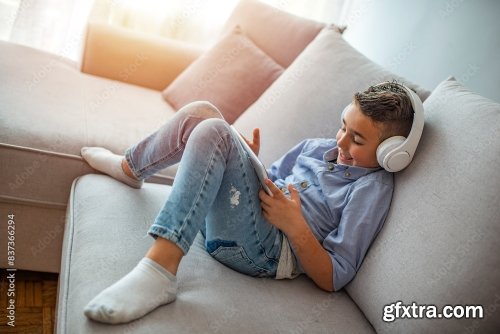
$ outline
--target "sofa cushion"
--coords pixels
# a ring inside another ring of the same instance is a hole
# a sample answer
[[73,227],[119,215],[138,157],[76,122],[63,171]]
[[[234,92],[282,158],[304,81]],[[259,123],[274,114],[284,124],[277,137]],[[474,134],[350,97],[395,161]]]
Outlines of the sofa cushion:
[[[80,150],[83,146],[103,146],[117,153],[122,153],[130,145],[154,131],[173,115],[174,110],[162,100],[157,91],[85,74],[79,72],[75,65],[58,56],[15,44],[0,42],[0,77],[10,84],[4,86],[0,92],[0,144],[0,151],[22,151],[26,154],[30,154],[34,162],[39,156],[41,151],[48,156],[39,160],[58,160],[60,166],[52,165],[53,171],[44,171],[42,167],[35,170],[32,176],[22,178],[22,186],[15,175],[30,165],[15,165],[18,159],[8,160],[13,165],[8,170],[1,168],[2,195],[66,204],[70,189],[55,187],[54,180],[59,180],[62,173],[69,173],[66,167],[84,169],[81,164],[70,164],[74,160],[81,163]],[[22,148],[34,149],[27,151]]]
[[243,133],[250,136],[253,127],[261,127],[261,145],[260,156],[264,163],[269,164],[278,158],[302,139],[318,137],[334,137],[340,126],[340,116],[343,109],[352,99],[354,93],[366,89],[371,85],[386,80],[398,79],[416,90],[424,101],[429,92],[390,72],[377,65],[360,53],[344,40],[334,25],[323,29],[318,35],[286,70],[256,102],[235,122],[235,126]]
[[[500,319],[497,315],[500,301],[500,233],[498,195],[500,191],[500,179],[497,174],[500,167],[500,105],[469,90],[457,81],[447,80],[438,85],[424,104],[425,112],[425,126],[421,141],[412,164],[405,170],[395,174],[395,190],[392,204],[384,228],[372,246],[358,274],[347,288],[348,292],[367,316],[378,332],[391,333],[411,332],[416,333],[435,332],[438,327],[440,333],[495,333],[500,327]],[[445,304],[458,305],[482,305],[484,309],[484,319],[400,319],[386,324],[382,319],[384,306],[398,301],[408,304],[415,303],[436,305],[441,309]]]
[[233,31],[225,36],[208,51],[198,58],[169,85],[163,92],[163,96],[176,110],[191,102],[201,100],[207,100],[216,105],[228,122],[233,123],[269,86],[283,71],[283,67],[278,64],[255,45],[243,32],[240,27],[236,27]]
[[279,64],[286,68],[290,65],[293,61],[314,38],[326,24],[293,15],[271,6],[256,0],[241,0],[235,8],[224,26],[223,31],[227,33],[236,26],[239,25],[257,45],[275,60]]
[[[15,208],[19,216],[16,232],[16,240],[22,245],[16,257],[16,268],[54,272],[59,271],[64,212],[72,181],[78,176],[94,171],[80,158],[80,147],[97,145],[106,147],[117,153],[122,152],[130,145],[158,128],[174,111],[156,91],[80,73],[75,63],[58,56],[20,45],[0,41],[0,76],[2,83],[0,94],[0,201],[1,211]],[[1,224],[0,229],[0,241],[3,246],[6,239],[6,224]],[[6,266],[6,252],[0,252],[0,266]],[[45,232],[50,232],[49,238]]]
[[84,45],[84,50],[81,61],[81,72],[121,81],[161,91],[169,84],[188,66],[205,51],[202,47],[186,42],[137,31],[114,24],[97,20],[90,20],[87,24]]
[[175,302],[161,307],[137,321],[122,325],[110,326],[88,320],[83,314],[83,308],[95,295],[130,271],[143,256],[153,241],[146,233],[170,192],[171,187],[157,184],[146,184],[141,190],[133,189],[106,176],[90,174],[79,178],[74,182],[68,209],[58,296],[57,333],[240,333],[328,333],[333,331],[343,333],[373,333],[373,329],[346,293],[328,293],[317,288],[311,280],[304,276],[291,280],[260,279],[243,275],[228,268],[216,261],[205,251],[203,238],[199,235],[185,258],[181,262],[178,273],[179,291]]

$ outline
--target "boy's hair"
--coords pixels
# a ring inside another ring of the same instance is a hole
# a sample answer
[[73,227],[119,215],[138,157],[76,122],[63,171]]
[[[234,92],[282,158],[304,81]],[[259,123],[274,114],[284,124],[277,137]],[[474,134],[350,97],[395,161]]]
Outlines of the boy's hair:
[[402,86],[395,81],[373,86],[370,86],[366,91],[356,93],[353,98],[353,102],[358,106],[363,114],[369,117],[376,122],[381,123],[382,129],[380,136],[381,142],[386,139],[393,136],[403,136],[407,137],[412,127],[414,111],[410,99]]

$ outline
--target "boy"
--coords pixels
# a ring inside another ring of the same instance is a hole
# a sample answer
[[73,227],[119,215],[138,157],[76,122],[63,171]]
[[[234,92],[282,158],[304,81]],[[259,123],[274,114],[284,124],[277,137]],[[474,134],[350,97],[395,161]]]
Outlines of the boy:
[[[342,115],[342,126],[335,139],[312,139],[301,142],[270,167],[266,183],[271,190],[272,197],[260,189],[259,181],[240,143],[215,107],[206,102],[195,102],[184,107],[159,130],[127,150],[124,158],[101,148],[82,148],[82,156],[91,166],[133,187],[140,188],[144,179],[167,166],[181,162],[170,195],[148,232],[156,240],[145,256],[131,272],[90,301],[83,312],[88,318],[105,323],[125,323],[141,317],[159,306],[174,301],[177,292],[176,274],[180,262],[200,229],[205,237],[207,251],[216,259],[227,266],[244,274],[260,277],[291,278],[304,272],[321,288],[327,291],[338,291],[353,278],[360,266],[369,246],[381,228],[389,209],[393,188],[393,175],[380,167],[376,153],[378,145],[391,136],[407,136],[411,129],[413,120],[412,104],[404,89],[398,83],[384,83],[354,95],[353,102],[346,107]],[[259,129],[255,129],[250,147],[258,154],[260,143]]]

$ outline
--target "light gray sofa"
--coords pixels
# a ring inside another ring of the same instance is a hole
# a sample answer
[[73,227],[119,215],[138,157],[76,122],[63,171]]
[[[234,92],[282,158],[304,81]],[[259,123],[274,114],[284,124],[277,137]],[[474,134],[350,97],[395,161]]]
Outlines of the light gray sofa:
[[[0,212],[5,215],[15,210],[17,216],[16,237],[18,244],[26,245],[16,250],[16,268],[21,269],[58,273],[60,268],[66,207],[72,182],[77,177],[95,171],[80,158],[80,147],[85,146],[104,146],[116,152],[122,152],[128,147],[156,129],[175,112],[175,108],[164,100],[159,92],[205,51],[193,45],[172,40],[153,37],[95,21],[88,24],[81,62],[75,63],[62,57],[19,45],[0,41],[0,77],[3,83],[0,92]],[[227,22],[221,35],[238,25],[272,57],[286,68],[325,24],[292,16],[254,0],[244,0],[237,7]],[[147,180],[156,183],[171,183],[176,168],[171,168]],[[7,245],[7,227],[3,223],[0,227],[0,245]],[[268,32],[278,27],[278,43],[267,39]],[[7,252],[0,252],[0,267],[7,267]]]
[[[133,189],[103,175],[91,174],[77,177],[67,191],[69,198],[67,204],[58,298],[57,333],[447,333],[496,333],[500,327],[498,314],[500,305],[500,233],[498,197],[500,180],[496,175],[500,163],[500,105],[471,91],[452,78],[445,80],[430,92],[399,78],[417,90],[424,102],[426,124],[419,148],[412,164],[405,170],[396,174],[394,198],[384,227],[369,251],[358,274],[341,292],[331,293],[321,291],[305,275],[290,281],[250,278],[232,271],[214,260],[204,251],[202,237],[198,237],[179,269],[179,291],[177,300],[132,323],[116,326],[105,325],[86,320],[81,309],[93,296],[128,272],[144,254],[152,241],[145,233],[170,191],[171,186],[149,182],[140,190]],[[19,168],[34,159],[22,155],[38,153],[18,146],[32,147],[37,139],[41,147],[70,147],[75,156],[82,145],[95,144],[119,151],[159,125],[174,112],[161,99],[158,91],[110,81],[80,73],[74,69],[66,71],[78,78],[78,85],[55,75],[46,75],[43,93],[35,89],[43,114],[39,115],[25,107],[12,114],[3,106],[27,106],[16,89],[9,88],[9,94],[2,94],[2,142],[17,146],[9,150],[6,144],[2,149],[2,181],[14,179],[15,170],[4,174],[4,160],[10,168]],[[325,27],[307,46],[285,71],[234,124],[244,133],[249,133],[253,127],[260,126],[262,134],[261,158],[267,165],[300,140],[309,137],[332,137],[340,125],[340,113],[355,92],[380,81],[399,77],[375,64],[351,47],[334,27]],[[405,304],[436,305],[440,311],[446,305],[482,305],[483,319],[395,319],[391,322],[384,322],[384,307],[399,301]],[[62,156],[78,166],[79,170],[55,164],[53,174],[34,175],[33,188],[17,187],[43,201],[56,195],[65,203],[63,190],[56,194],[40,186],[44,178],[66,185],[69,177],[90,173],[89,167],[75,157]],[[93,114],[88,110],[72,114],[55,99],[69,104],[70,96],[100,96],[109,84],[119,87]],[[255,5],[260,10],[262,5],[254,1],[244,0],[241,5],[247,18],[259,14],[244,6]],[[59,129],[64,135],[59,141],[51,130],[59,124],[82,124],[86,127],[71,126]],[[23,64],[38,70],[47,60],[31,65],[32,59]],[[60,60],[49,73],[57,73],[64,66]],[[17,61],[2,58],[2,66],[7,61],[14,67]],[[19,215],[18,224],[31,224]],[[8,210],[11,203],[5,200],[3,210]],[[35,235],[42,236],[45,231],[35,229]],[[259,46],[258,35],[251,36]],[[52,99],[42,94],[52,92]]]

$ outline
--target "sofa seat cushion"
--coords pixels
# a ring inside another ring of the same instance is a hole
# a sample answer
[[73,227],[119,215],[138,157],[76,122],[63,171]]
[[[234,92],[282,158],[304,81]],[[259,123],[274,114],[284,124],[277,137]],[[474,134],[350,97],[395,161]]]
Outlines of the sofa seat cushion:
[[157,309],[143,318],[128,324],[113,326],[105,325],[88,320],[83,314],[83,308],[95,295],[130,271],[143,256],[153,241],[146,232],[172,189],[169,185],[147,184],[140,190],[133,189],[106,176],[90,174],[76,179],[72,186],[64,239],[63,254],[58,296],[57,333],[286,333],[293,332],[316,333],[373,333],[373,329],[346,293],[328,293],[317,288],[311,280],[304,276],[291,280],[260,279],[243,275],[226,267],[215,260],[205,251],[203,240],[200,233],[186,257],[182,260],[178,273],[179,291],[175,302]]
[[[0,93],[0,148],[2,159],[9,161],[7,168],[3,168],[0,177],[2,196],[61,204],[66,204],[71,183],[75,177],[88,170],[80,162],[80,150],[82,146],[103,146],[120,154],[130,145],[155,130],[167,119],[173,115],[173,110],[161,97],[158,91],[84,74],[79,71],[76,65],[59,56],[11,43],[0,42],[0,76],[5,83]],[[28,162],[37,160],[41,162],[29,176],[20,175],[31,166]],[[23,159],[9,158],[22,155]],[[62,180],[62,176],[72,177],[69,181],[67,177]],[[43,158],[39,158],[40,154],[45,154]],[[36,150],[23,150],[25,148]]]

